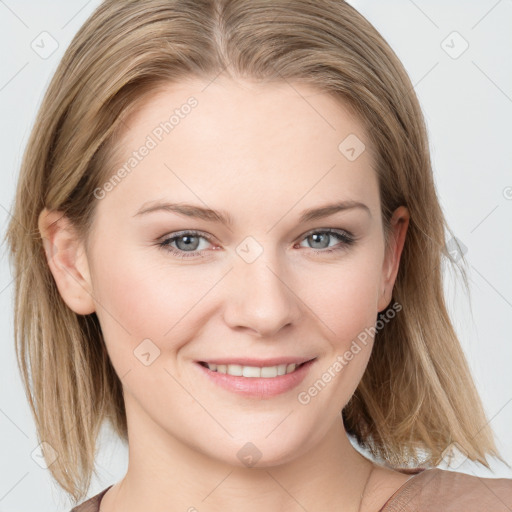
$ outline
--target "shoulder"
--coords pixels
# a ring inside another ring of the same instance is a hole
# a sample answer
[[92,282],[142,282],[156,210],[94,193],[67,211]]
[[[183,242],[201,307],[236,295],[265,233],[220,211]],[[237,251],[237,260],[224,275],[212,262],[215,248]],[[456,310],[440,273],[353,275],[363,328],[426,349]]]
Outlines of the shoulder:
[[395,493],[381,510],[381,512],[437,512],[441,510],[445,512],[453,512],[463,510],[467,512],[510,512],[512,508],[512,479],[498,478],[485,478],[437,468],[423,470],[408,481]]
[[73,508],[70,512],[99,512],[100,508],[99,508],[101,500],[106,492],[110,489],[111,485],[81,504]]

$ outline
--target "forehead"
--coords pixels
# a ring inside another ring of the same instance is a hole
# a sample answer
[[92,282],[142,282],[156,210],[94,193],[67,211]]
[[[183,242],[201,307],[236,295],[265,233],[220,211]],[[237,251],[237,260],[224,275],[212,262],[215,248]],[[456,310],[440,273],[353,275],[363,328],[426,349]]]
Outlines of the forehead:
[[362,124],[348,106],[321,90],[303,83],[234,81],[219,78],[212,82],[190,79],[162,87],[139,103],[137,108],[126,120],[116,148],[116,158],[111,170],[114,174],[124,167],[122,180],[107,196],[108,203],[121,209],[131,208],[132,212],[147,200],[166,199],[182,201],[199,200],[215,208],[230,209],[227,204],[214,204],[230,198],[229,204],[246,210],[258,204],[262,207],[288,208],[301,200],[303,208],[311,207],[310,201],[343,199],[364,200],[368,203],[379,199],[370,144]]

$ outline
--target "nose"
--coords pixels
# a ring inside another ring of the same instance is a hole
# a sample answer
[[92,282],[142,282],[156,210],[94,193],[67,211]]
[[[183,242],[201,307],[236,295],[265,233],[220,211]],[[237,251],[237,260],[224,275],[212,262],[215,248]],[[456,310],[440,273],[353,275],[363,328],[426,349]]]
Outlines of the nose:
[[286,326],[296,323],[301,315],[301,302],[294,288],[291,272],[285,270],[284,265],[280,265],[275,258],[264,258],[265,252],[255,261],[248,263],[240,258],[236,258],[233,271],[229,275],[225,290],[225,297],[224,320],[232,328],[237,330],[244,329],[257,333],[262,337],[274,337]]

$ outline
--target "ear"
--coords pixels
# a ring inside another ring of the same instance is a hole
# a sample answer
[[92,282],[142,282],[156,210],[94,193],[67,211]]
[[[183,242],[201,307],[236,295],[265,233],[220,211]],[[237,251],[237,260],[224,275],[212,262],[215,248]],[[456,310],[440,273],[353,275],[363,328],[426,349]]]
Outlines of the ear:
[[90,314],[96,310],[92,295],[92,288],[87,258],[84,246],[71,223],[62,212],[45,209],[39,214],[38,226],[43,242],[49,267],[53,275],[60,294],[65,302],[75,313],[83,315]]
[[406,206],[401,206],[394,211],[390,222],[391,228],[389,246],[386,251],[382,271],[382,276],[378,306],[378,312],[385,310],[389,305],[391,301],[393,288],[399,268],[400,258],[404,245],[410,217]]

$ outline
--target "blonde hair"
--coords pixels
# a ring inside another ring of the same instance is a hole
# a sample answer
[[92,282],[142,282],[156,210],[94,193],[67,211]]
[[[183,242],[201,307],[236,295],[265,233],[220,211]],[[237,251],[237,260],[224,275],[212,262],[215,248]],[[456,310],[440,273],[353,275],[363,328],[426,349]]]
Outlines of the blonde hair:
[[349,106],[364,124],[375,151],[386,242],[391,214],[401,204],[408,208],[411,218],[392,298],[404,309],[378,333],[367,368],[355,393],[342,412],[346,429],[361,445],[393,467],[438,465],[446,448],[454,442],[472,459],[488,467],[486,453],[499,457],[485,413],[445,305],[441,265],[446,258],[445,229],[450,232],[435,193],[425,124],[413,87],[399,59],[373,26],[349,4],[336,0],[131,0],[123,2],[108,0],[99,6],[77,33],[63,57],[45,95],[23,157],[11,221],[6,234],[15,271],[15,340],[18,362],[40,440],[49,443],[59,456],[48,468],[61,487],[77,501],[86,496],[93,472],[98,432],[106,419],[124,441],[128,440],[122,386],[110,362],[96,314],[77,315],[63,302],[49,268],[38,228],[38,217],[44,207],[64,213],[86,240],[95,210],[94,192],[112,171],[112,157],[124,120],[146,96],[161,86],[192,76],[212,80],[222,71],[231,76],[263,81],[292,81],[311,84]]

